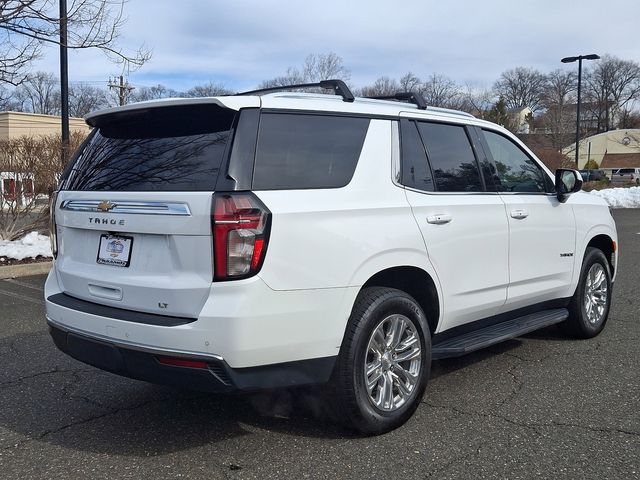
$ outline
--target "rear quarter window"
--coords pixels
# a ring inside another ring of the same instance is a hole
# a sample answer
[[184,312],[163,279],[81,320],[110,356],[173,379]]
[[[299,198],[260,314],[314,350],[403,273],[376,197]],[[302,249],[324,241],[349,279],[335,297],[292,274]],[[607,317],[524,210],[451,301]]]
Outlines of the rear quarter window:
[[266,113],[261,116],[257,144],[253,180],[253,190],[333,188],[343,187],[349,183],[354,173],[362,148],[370,120],[366,118],[322,115],[277,113]]

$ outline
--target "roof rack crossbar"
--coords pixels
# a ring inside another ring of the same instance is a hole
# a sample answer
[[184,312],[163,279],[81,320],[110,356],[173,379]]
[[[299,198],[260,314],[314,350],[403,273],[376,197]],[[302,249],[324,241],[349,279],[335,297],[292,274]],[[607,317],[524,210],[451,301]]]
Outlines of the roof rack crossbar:
[[407,101],[415,104],[419,110],[427,110],[427,105],[424,99],[421,94],[414,92],[398,92],[392,95],[376,96],[366,97],[369,98],[381,100],[390,100]]
[[342,80],[334,79],[328,79],[330,80],[325,80],[315,83],[311,83],[287,85],[278,86],[254,90],[236,93],[236,95],[249,95],[272,92],[279,91],[284,91],[293,89],[314,88],[321,88],[329,90],[333,90],[335,94],[340,95],[345,102],[353,102],[355,98],[353,94],[348,87]]

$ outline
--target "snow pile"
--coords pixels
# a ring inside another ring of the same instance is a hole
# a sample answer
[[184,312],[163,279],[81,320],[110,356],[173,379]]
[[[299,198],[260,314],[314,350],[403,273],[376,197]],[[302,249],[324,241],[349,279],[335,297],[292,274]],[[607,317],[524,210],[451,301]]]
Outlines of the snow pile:
[[591,191],[590,193],[603,198],[611,207],[618,208],[640,208],[640,187],[631,187],[629,188],[610,188],[597,191],[595,190]]
[[6,257],[17,260],[22,260],[29,257],[36,258],[37,256],[52,257],[49,237],[37,233],[39,232],[31,232],[21,239],[16,241],[10,241],[0,240],[0,257]]

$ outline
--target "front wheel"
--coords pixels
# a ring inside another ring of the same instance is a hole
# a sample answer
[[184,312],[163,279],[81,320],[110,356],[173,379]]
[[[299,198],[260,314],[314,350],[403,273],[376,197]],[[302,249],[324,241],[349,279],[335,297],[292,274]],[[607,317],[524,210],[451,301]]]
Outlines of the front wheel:
[[579,281],[576,291],[570,302],[569,309],[570,314],[568,319],[560,325],[563,331],[571,336],[579,338],[591,338],[597,336],[603,329],[607,320],[611,302],[612,286],[609,264],[603,252],[597,248],[588,247],[585,253]]
[[391,430],[403,424],[413,413],[419,405],[426,386],[431,364],[431,347],[429,329],[423,310],[411,296],[399,290],[380,287],[364,288],[356,300],[346,331],[333,379],[338,407],[343,421],[347,426],[365,434],[380,434]]

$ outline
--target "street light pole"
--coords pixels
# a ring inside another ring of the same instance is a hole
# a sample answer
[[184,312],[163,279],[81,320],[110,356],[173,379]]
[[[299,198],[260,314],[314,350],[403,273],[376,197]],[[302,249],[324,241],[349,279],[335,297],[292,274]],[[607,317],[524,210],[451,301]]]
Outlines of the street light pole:
[[582,66],[582,60],[596,60],[600,58],[597,54],[590,54],[588,55],[582,55],[571,57],[566,57],[561,59],[561,63],[572,63],[578,60],[578,73],[577,96],[577,104],[576,111],[577,109],[576,128],[575,157],[576,168],[579,168],[579,151],[580,129],[580,118],[581,96],[581,88]]
[[67,45],[67,4],[66,0],[59,0],[60,16],[60,71],[61,93],[61,120],[62,156],[63,163],[66,163],[69,146],[69,112],[68,108],[69,104],[68,99],[68,68]]

